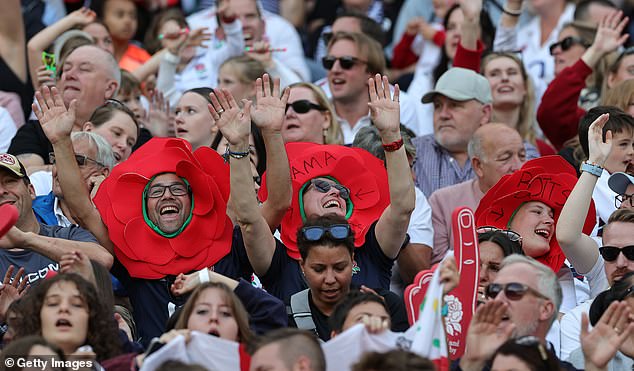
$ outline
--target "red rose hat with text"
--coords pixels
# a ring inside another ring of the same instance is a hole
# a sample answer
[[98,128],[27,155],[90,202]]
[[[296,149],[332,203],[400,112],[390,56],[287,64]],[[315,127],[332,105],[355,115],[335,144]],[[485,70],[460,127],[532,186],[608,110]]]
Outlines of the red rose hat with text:
[[[355,235],[355,246],[360,247],[365,241],[365,235],[373,223],[377,221],[390,202],[387,172],[382,161],[363,149],[336,145],[324,145],[312,143],[302,143],[297,142],[285,144],[289,161],[293,193],[291,206],[283,218],[281,226],[281,238],[287,249],[288,255],[295,259],[299,259],[296,235],[298,229],[303,225],[305,218],[302,199],[303,191],[310,180],[319,177],[329,178],[346,187],[350,190],[350,198],[347,203],[347,219]],[[265,173],[259,193],[259,199],[263,201],[267,199],[266,180]]]
[[[555,226],[568,196],[577,182],[577,174],[573,167],[560,156],[546,156],[528,161],[515,173],[506,175],[499,180],[483,197],[475,213],[477,226],[492,226],[502,229],[509,229],[512,219],[521,206],[526,202],[535,201],[543,202],[553,210]],[[566,258],[557,241],[556,235],[554,232],[550,242],[550,249],[548,253],[535,259],[550,267],[554,272],[558,272],[563,265]],[[594,204],[592,201],[583,228],[583,233],[590,234],[596,224],[596,213]]]
[[[114,167],[111,173],[101,185],[94,200],[104,223],[108,228],[110,238],[115,246],[115,255],[126,268],[131,276],[136,278],[155,279],[212,266],[230,252],[232,239],[232,224],[226,212],[229,195],[229,167],[213,149],[203,147],[192,153],[190,144],[184,140],[171,138],[153,138],[132,154],[129,159]],[[183,228],[170,235],[163,233],[145,215],[144,190],[154,177],[164,173],[174,173],[188,183],[192,191],[192,211]]]

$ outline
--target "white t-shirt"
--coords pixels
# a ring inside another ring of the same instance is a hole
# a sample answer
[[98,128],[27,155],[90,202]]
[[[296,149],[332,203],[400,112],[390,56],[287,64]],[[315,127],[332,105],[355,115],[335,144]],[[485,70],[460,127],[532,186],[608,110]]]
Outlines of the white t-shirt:
[[13,138],[17,132],[17,127],[13,119],[8,111],[4,107],[0,107],[0,153],[5,153],[8,149],[10,145]]
[[[293,25],[281,16],[265,11],[262,12],[265,23],[265,38],[273,49],[287,49],[283,52],[276,52],[274,56],[285,63],[284,64],[297,74],[300,80],[305,81],[310,81],[310,72],[306,64],[301,40],[296,30]],[[216,8],[212,7],[193,14],[186,19],[191,28],[208,27],[213,34],[217,26],[216,21]]]

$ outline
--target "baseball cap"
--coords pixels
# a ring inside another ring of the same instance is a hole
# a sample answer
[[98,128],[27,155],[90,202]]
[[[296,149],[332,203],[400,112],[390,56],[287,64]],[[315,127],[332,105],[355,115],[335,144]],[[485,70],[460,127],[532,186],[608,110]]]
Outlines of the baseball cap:
[[446,71],[437,81],[435,89],[422,96],[422,103],[431,103],[436,95],[440,94],[456,101],[465,101],[474,99],[484,104],[490,104],[492,101],[491,89],[488,81],[485,77],[469,69],[455,67]]
[[2,153],[0,156],[0,167],[5,168],[20,178],[24,178],[27,177],[27,173],[24,167],[15,156],[7,153]]
[[609,177],[608,184],[611,189],[615,192],[620,195],[625,194],[627,188],[630,184],[634,184],[634,177],[626,173],[622,172],[616,172]]

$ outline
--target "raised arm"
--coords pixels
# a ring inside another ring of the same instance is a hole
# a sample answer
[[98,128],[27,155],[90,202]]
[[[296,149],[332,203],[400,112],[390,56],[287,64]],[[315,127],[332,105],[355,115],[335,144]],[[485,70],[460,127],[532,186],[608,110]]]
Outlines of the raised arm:
[[230,196],[243,237],[248,258],[256,274],[263,275],[268,271],[275,249],[275,240],[267,223],[261,213],[258,205],[252,177],[249,155],[249,140],[251,116],[251,101],[245,100],[242,112],[233,97],[228,90],[215,90],[210,96],[212,102],[209,106],[209,110],[219,129],[228,142],[228,159],[230,163]]
[[268,197],[262,206],[261,211],[271,231],[275,230],[280,224],[285,214],[291,206],[292,190],[288,160],[281,131],[288,99],[290,93],[289,89],[285,89],[280,98],[280,79],[274,79],[272,93],[270,89],[270,76],[266,73],[262,78],[256,80],[256,108],[252,110],[251,116],[253,121],[262,133],[266,148],[267,166],[267,185]]
[[581,58],[590,68],[595,69],[600,59],[622,46],[629,36],[628,34],[620,35],[630,19],[623,16],[622,10],[612,12],[604,17],[599,23],[595,38],[592,44],[584,53]]
[[[578,272],[582,274],[588,273],[597,261],[599,253],[597,243],[587,235],[583,234],[582,230],[590,205],[594,188],[599,177],[583,170],[581,175],[562,209],[556,228],[557,239],[565,255]],[[609,114],[603,114],[590,125],[588,134],[589,150],[589,162],[602,167],[610,153],[612,145],[612,134],[609,130],[606,134],[606,143],[602,139],[602,130],[609,118]]]
[[395,85],[393,98],[391,97],[389,83],[387,77],[378,75],[368,80],[370,99],[369,105],[371,117],[380,134],[383,144],[392,146],[392,150],[386,148],[385,152],[386,164],[391,202],[379,218],[375,231],[378,243],[385,255],[391,258],[396,258],[405,239],[410,216],[415,206],[415,189],[400,131],[399,86]]
[[42,236],[32,232],[24,232],[14,226],[4,237],[0,238],[0,248],[6,249],[19,248],[28,249],[45,256],[55,261],[60,261],[63,255],[80,251],[87,255],[90,259],[98,262],[109,270],[113,263],[113,257],[105,248],[94,242],[86,242]]
[[519,18],[522,10],[522,0],[507,0],[502,16],[500,18],[499,26],[496,32],[493,46],[495,51],[510,51],[517,50],[517,27],[519,22]]
[[482,0],[460,0],[460,7],[464,15],[464,20],[461,26],[461,37],[460,42],[464,48],[471,50],[477,49],[477,41],[480,36],[480,15],[482,8]]
[[[33,104],[33,111],[42,126],[44,132],[53,145],[59,182],[65,196],[65,200],[80,226],[90,231],[105,248],[112,254],[114,250],[113,245],[109,238],[107,228],[102,221],[99,213],[92,203],[90,196],[90,192],[86,187],[75,159],[74,152],[70,136],[75,120],[75,112],[77,101],[73,100],[67,109],[60,94],[54,86],[51,90],[47,87],[42,87],[41,92],[36,92],[35,96],[38,104]],[[95,260],[92,256],[88,256]]]
[[[42,58],[42,54],[60,35],[76,26],[82,26],[90,23],[94,21],[96,17],[95,12],[87,8],[80,8],[66,16],[57,22],[45,28],[36,34],[29,40],[27,45],[28,55],[28,61],[29,71],[32,78],[32,83],[35,89],[39,89],[38,82],[35,78],[38,73],[38,69],[43,65]],[[59,64],[60,60],[55,62]]]
[[24,27],[20,0],[6,0],[2,2],[2,11],[0,11],[0,55],[15,74],[25,84],[27,80],[26,58],[24,47],[26,42],[25,39]]

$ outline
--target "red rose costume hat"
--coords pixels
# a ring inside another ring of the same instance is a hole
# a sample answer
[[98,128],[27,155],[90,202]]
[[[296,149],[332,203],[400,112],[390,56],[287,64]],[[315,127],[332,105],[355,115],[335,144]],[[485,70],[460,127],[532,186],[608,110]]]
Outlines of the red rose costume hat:
[[[203,147],[192,153],[190,144],[181,139],[154,138],[142,146],[124,162],[116,166],[100,187],[94,201],[109,232],[109,236],[115,246],[115,253],[120,262],[125,266],[131,276],[136,278],[155,279],[212,266],[230,252],[232,239],[232,224],[226,212],[229,195],[229,168],[213,149]],[[192,219],[182,232],[171,238],[161,236],[146,223],[143,213],[143,191],[154,176],[171,172],[187,180],[192,190]]]
[[[300,259],[296,237],[297,230],[303,225],[302,211],[300,207],[300,192],[306,183],[317,177],[328,177],[350,189],[350,202],[348,202],[348,211],[352,206],[352,212],[348,220],[355,235],[355,246],[360,247],[365,241],[365,235],[372,224],[377,221],[389,203],[389,189],[386,170],[382,161],[363,149],[334,145],[323,145],[311,143],[287,143],[286,148],[289,160],[293,193],[291,206],[285,215],[281,225],[281,238],[287,249],[288,255],[295,259]],[[264,201],[267,197],[265,173],[259,193],[260,200]]]
[[[558,220],[561,210],[577,181],[576,173],[573,167],[560,156],[545,156],[527,162],[516,172],[502,177],[485,195],[480,202],[475,214],[477,226],[489,225],[504,229],[508,229],[512,218],[520,207],[525,203],[531,201],[540,201],[553,209],[555,226]],[[550,242],[550,249],[548,253],[535,259],[550,267],[553,271],[558,272],[564,264],[565,256],[559,245],[554,232]],[[596,222],[596,214],[594,204],[592,201],[583,229],[583,233],[590,234]]]

